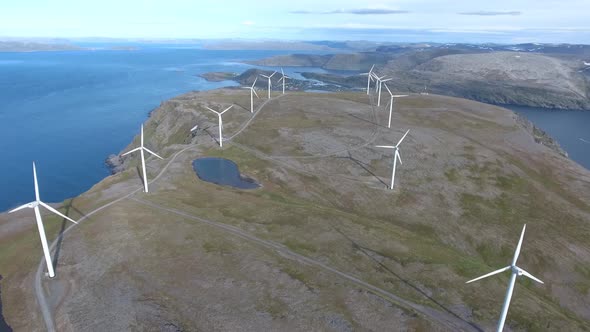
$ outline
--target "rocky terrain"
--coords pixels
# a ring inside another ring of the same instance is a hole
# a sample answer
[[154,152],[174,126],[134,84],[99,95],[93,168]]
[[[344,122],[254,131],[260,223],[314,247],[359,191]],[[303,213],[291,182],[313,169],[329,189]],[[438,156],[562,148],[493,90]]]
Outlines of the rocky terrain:
[[[257,78],[256,87],[257,89],[264,92],[267,88],[268,80],[260,75],[270,76],[273,72],[269,70],[255,69],[248,69],[241,74],[237,74],[224,72],[217,72],[207,73],[199,75],[209,81],[214,82],[222,80],[231,80],[245,86],[251,86]],[[322,81],[313,79],[312,75],[305,76],[310,73],[303,73],[307,80],[302,80],[291,78],[287,80],[286,90],[295,91],[315,90],[330,91],[338,91],[351,90],[352,86],[348,86],[338,83],[333,83],[321,76]],[[271,79],[273,91],[277,91],[282,90],[282,80],[280,83],[281,74],[277,72]],[[338,80],[347,81],[338,76]]]
[[231,80],[235,79],[238,75],[237,73],[219,72],[207,72],[209,73],[200,74],[199,76],[211,82],[218,82],[227,80]]
[[[256,99],[257,112],[249,113],[249,94],[240,88],[188,93],[164,102],[145,123],[145,145],[166,159],[149,158],[146,164],[151,192],[143,194],[137,154],[119,159],[120,171],[60,207],[73,218],[88,217],[56,241],[57,278],[50,280],[42,278],[42,292],[58,331],[116,331],[121,330],[196,331],[487,331],[495,327],[509,277],[503,274],[467,286],[464,281],[509,264],[523,224],[528,225],[518,265],[546,282],[542,285],[518,279],[505,331],[590,331],[590,249],[587,242],[590,231],[590,172],[540,142],[532,128],[507,109],[440,95],[414,95],[397,101],[391,130],[384,126],[388,114],[363,92],[319,93],[291,92],[283,96],[274,91],[273,99]],[[30,211],[10,215],[0,214],[0,258],[3,313],[8,325],[18,331],[45,331],[32,285],[42,252]],[[239,190],[200,181],[191,167],[193,159],[212,155],[234,160],[242,173],[263,185],[258,190]],[[395,190],[386,189],[391,170],[391,152],[373,146],[395,143],[407,129],[412,130],[400,148],[403,162],[398,167]],[[217,146],[217,120],[204,106],[216,109],[234,105],[224,116],[224,148]],[[45,223],[51,240],[67,227],[66,223],[48,214]],[[138,145],[138,136],[122,153]],[[197,123],[201,129],[194,134],[189,131]]]
[[[264,66],[315,66],[331,70],[351,70],[368,71],[372,64],[376,64],[376,72],[380,75],[386,75],[395,79],[387,83],[397,91],[420,92],[426,90],[435,93],[466,98],[494,104],[508,104],[549,108],[590,110],[590,77],[583,63],[587,59],[586,48],[580,47],[544,47],[531,48],[525,45],[499,48],[485,47],[468,47],[464,45],[415,48],[395,46],[383,46],[372,52],[366,52],[317,56],[298,55],[274,57],[249,63]],[[304,77],[349,88],[363,87],[362,77],[331,74],[303,73]],[[565,53],[553,53],[561,50]]]

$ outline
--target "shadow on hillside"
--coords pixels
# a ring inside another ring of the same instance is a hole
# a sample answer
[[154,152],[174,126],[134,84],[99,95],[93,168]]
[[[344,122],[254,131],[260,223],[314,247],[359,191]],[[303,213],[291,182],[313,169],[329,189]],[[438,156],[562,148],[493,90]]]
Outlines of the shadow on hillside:
[[[3,311],[1,297],[1,287],[0,290],[0,332],[12,332],[13,330],[6,322],[3,315]],[[2,276],[0,274],[0,281],[2,280]]]
[[[139,165],[137,167],[136,165],[136,170],[137,174],[140,179],[142,186],[143,187],[145,187],[144,178],[142,174],[142,172]],[[147,172],[147,166],[146,168],[146,174]],[[147,178],[147,175],[146,176]]]
[[347,157],[337,157],[335,158],[349,159],[361,167],[361,168],[374,177],[387,188],[390,186],[366,166],[370,166],[369,165],[357,159],[352,156],[349,150],[347,151],[348,155]]
[[352,243],[353,248],[361,252],[370,259],[374,262],[382,269],[391,275],[398,279],[411,288],[417,292],[425,298],[446,312],[450,314],[460,320],[468,324],[478,331],[483,332],[483,330],[473,322],[467,320],[463,318],[457,314],[440,302],[435,299],[410,281],[404,278],[376,259],[368,252],[369,250],[375,252],[369,248],[365,248],[360,246],[353,240],[337,228],[332,228],[337,232]]
[[[55,250],[52,261],[55,272],[58,268],[58,263],[63,241],[64,233],[67,228],[75,226],[68,220],[63,218],[59,234],[57,238],[57,241]],[[67,205],[66,210],[64,214],[69,217],[71,211],[77,212],[81,216],[86,218],[85,214],[73,206],[74,200],[76,199],[71,199]],[[65,227],[68,223],[71,223],[70,227]]]
[[214,136],[215,135],[210,132],[210,128],[214,127],[215,126],[210,126],[208,127],[203,129],[203,133],[204,132],[210,136],[217,144],[219,144],[219,140],[218,137]]
[[348,113],[347,115],[354,118],[368,123],[372,125],[384,128],[386,128],[386,127],[379,124],[369,119],[366,119],[353,114]]

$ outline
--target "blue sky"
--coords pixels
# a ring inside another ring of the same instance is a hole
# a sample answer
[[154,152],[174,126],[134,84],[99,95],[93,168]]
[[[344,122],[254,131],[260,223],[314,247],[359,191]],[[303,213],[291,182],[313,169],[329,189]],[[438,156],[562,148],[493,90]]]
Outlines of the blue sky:
[[5,37],[67,37],[162,38],[224,38],[318,40],[433,41],[448,42],[555,42],[590,43],[590,0],[541,0],[445,1],[435,0],[353,1],[348,0],[248,1],[142,0],[21,0],[3,2],[0,6],[0,36]]

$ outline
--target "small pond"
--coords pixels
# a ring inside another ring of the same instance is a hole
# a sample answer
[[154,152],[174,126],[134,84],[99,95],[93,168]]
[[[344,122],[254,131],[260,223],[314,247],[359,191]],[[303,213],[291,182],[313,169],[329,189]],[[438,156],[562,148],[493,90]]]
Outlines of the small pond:
[[223,158],[207,157],[205,158],[200,158],[193,161],[193,168],[198,177],[202,180],[224,186],[229,186],[240,189],[255,189],[261,186],[253,180],[241,176],[237,165],[233,161]]

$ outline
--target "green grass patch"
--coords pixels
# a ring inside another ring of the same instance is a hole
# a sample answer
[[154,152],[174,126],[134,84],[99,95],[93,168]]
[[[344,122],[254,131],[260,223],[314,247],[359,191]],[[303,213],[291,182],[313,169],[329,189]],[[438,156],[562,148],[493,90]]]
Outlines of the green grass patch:
[[318,250],[316,246],[312,244],[304,242],[299,241],[294,239],[288,239],[282,243],[289,248],[291,250],[297,252],[307,252],[314,253]]
[[457,183],[459,180],[459,174],[457,170],[458,169],[453,168],[452,169],[446,170],[444,173],[448,181],[452,182],[453,183]]

